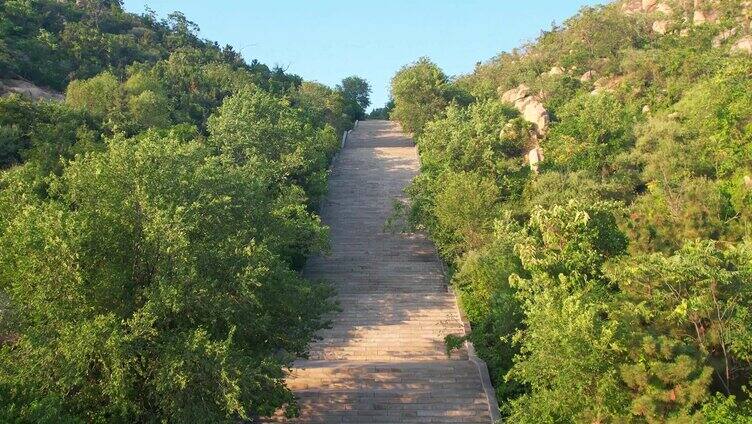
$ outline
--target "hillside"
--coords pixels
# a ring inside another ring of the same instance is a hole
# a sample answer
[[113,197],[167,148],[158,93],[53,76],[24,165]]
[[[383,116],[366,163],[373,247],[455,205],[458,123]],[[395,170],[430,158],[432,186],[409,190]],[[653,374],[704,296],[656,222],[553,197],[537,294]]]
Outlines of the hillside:
[[413,227],[428,230],[453,272],[452,283],[474,328],[469,338],[490,366],[497,393],[509,422],[718,422],[750,422],[752,415],[749,397],[752,321],[752,79],[751,3],[739,1],[644,1],[621,2],[590,8],[542,33],[537,40],[477,65],[473,74],[450,77],[426,57],[404,67],[392,79],[393,117],[415,134],[423,169],[410,188],[412,207],[405,211]]
[[[499,412],[509,423],[752,423],[752,2],[739,0],[626,0],[584,9],[523,46],[481,62],[467,75],[449,76],[427,57],[402,67],[391,80],[392,101],[368,116],[395,120],[360,123],[370,105],[370,83],[354,75],[330,87],[243,57],[235,49],[201,38],[198,26],[179,11],[163,17],[125,12],[121,0],[7,0],[0,2],[0,423],[56,423],[427,422],[487,422]],[[345,49],[379,42],[339,33],[330,43]],[[277,15],[268,18],[280,32],[299,22]],[[328,45],[316,59],[330,64]],[[403,24],[388,13],[393,31]],[[404,225],[403,235],[386,231]]]

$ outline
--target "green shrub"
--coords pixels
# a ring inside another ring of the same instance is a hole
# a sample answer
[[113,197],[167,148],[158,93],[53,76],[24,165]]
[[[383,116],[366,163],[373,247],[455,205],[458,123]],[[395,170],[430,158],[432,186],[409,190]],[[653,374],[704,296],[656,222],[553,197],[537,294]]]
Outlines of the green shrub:
[[390,115],[391,119],[399,121],[405,131],[417,134],[421,133],[426,123],[440,116],[448,103],[447,94],[448,79],[441,69],[427,58],[422,58],[413,64],[403,67],[393,78],[391,84],[391,94],[396,106]]
[[117,422],[172,420],[182,422],[233,422],[256,413],[268,414],[294,399],[284,384],[284,369],[305,350],[315,331],[322,327],[321,314],[331,310],[327,288],[303,280],[288,259],[292,246],[304,253],[322,249],[326,229],[307,210],[303,191],[278,179],[275,161],[262,168],[226,160],[201,142],[177,140],[151,134],[137,140],[111,139],[107,151],[76,157],[52,183],[49,200],[36,199],[23,190],[0,191],[4,224],[0,244],[0,292],[8,294],[12,311],[23,311],[15,328],[16,342],[0,347],[0,392],[11,394],[2,403],[3,413],[14,421],[45,421],[70,420]]

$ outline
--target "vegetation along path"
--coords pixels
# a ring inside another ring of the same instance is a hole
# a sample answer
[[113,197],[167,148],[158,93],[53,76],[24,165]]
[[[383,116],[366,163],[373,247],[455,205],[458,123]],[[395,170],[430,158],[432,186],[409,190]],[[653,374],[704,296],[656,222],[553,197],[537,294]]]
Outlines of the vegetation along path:
[[310,278],[326,278],[337,286],[342,311],[334,320],[333,327],[322,334],[323,339],[312,345],[310,359],[298,363],[288,382],[300,400],[301,416],[294,422],[317,423],[491,423],[489,403],[482,386],[479,370],[464,350],[446,356],[443,339],[448,334],[462,334],[464,330],[454,296],[446,290],[441,266],[432,243],[422,234],[394,234],[384,229],[394,201],[420,169],[417,152],[411,140],[402,133],[398,124],[386,121],[365,121],[352,132],[334,167],[323,218],[331,228],[332,252],[328,257],[311,259],[306,270]]

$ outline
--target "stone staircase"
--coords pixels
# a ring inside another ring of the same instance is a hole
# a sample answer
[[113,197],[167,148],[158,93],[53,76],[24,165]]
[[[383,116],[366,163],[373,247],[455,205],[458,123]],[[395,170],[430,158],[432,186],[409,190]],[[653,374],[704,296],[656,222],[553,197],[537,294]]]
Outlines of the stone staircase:
[[309,359],[298,361],[287,382],[300,401],[300,418],[286,419],[280,415],[265,419],[269,423],[492,423],[491,415],[478,366],[470,360],[466,348],[447,357],[443,340],[447,334],[464,334],[464,329],[454,296],[446,290],[441,264],[430,241],[423,234],[394,234],[385,230],[385,224],[393,209],[394,200],[404,200],[403,190],[420,169],[417,152],[411,140],[403,135],[397,124],[386,121],[365,121],[351,134],[333,169],[328,196],[321,216],[331,228],[332,255],[310,259],[306,267],[307,277],[326,279],[336,286],[342,311],[333,317],[333,328],[320,332],[321,340],[312,344]]

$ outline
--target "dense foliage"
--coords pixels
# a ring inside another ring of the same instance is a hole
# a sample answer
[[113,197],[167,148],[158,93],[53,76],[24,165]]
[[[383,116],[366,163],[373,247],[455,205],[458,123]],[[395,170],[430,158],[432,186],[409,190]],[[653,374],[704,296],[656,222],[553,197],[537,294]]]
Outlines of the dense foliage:
[[374,108],[368,115],[368,119],[379,120],[389,120],[391,112],[393,111],[395,104],[394,100],[390,100],[382,107],[378,108]]
[[0,422],[121,422],[237,422],[285,408],[295,414],[294,398],[283,380],[294,359],[303,356],[316,331],[328,324],[321,318],[334,309],[329,286],[302,278],[300,271],[307,256],[327,249],[327,230],[316,214],[317,200],[325,193],[328,164],[339,145],[339,137],[369,105],[367,82],[352,76],[334,89],[253,62],[248,66],[235,51],[198,38],[195,25],[177,12],[161,23],[152,16],[124,13],[118,1],[8,0],[0,4],[0,78],[25,80],[65,91],[65,102],[31,100],[15,95],[0,98]]
[[216,43],[200,39],[196,34],[198,27],[179,12],[171,13],[167,20],[159,21],[153,13],[139,15],[126,12],[122,9],[120,0],[6,0],[0,6],[0,75],[21,77],[41,85],[63,90],[71,80],[91,77],[107,70],[124,71],[128,65],[137,62],[153,63],[169,56],[172,52],[183,49],[195,49],[235,67],[247,68],[253,75],[254,83],[278,93],[300,81],[299,77],[286,74],[279,69],[272,70],[256,61],[247,66],[231,46],[219,47]]
[[[402,69],[393,79],[394,117],[417,136],[423,170],[411,187],[411,223],[429,231],[452,271],[452,283],[474,328],[469,338],[490,367],[504,415],[513,423],[610,422],[752,422],[749,388],[752,357],[752,57],[730,53],[729,46],[749,29],[740,1],[727,1],[718,6],[719,21],[694,26],[677,14],[665,36],[651,31],[652,14],[625,14],[620,4],[584,9],[579,15],[542,34],[537,42],[479,65],[473,74],[450,79],[426,58]],[[551,127],[536,129],[514,105],[502,102],[499,95],[524,83],[548,111]],[[545,156],[536,173],[527,162],[526,152],[540,146]],[[713,39],[736,27],[733,39],[714,45]]]
[[363,120],[366,116],[366,109],[371,104],[370,99],[371,88],[368,82],[361,78],[356,76],[351,76],[343,79],[341,83],[337,86],[337,91],[341,93],[345,102],[345,113],[353,120]]
[[436,116],[440,115],[450,101],[455,100],[455,96],[463,92],[456,90],[446,74],[428,58],[422,57],[413,64],[403,67],[393,78],[391,82],[391,93],[395,103],[391,108],[390,117],[402,123],[404,130],[419,135],[424,125]]

